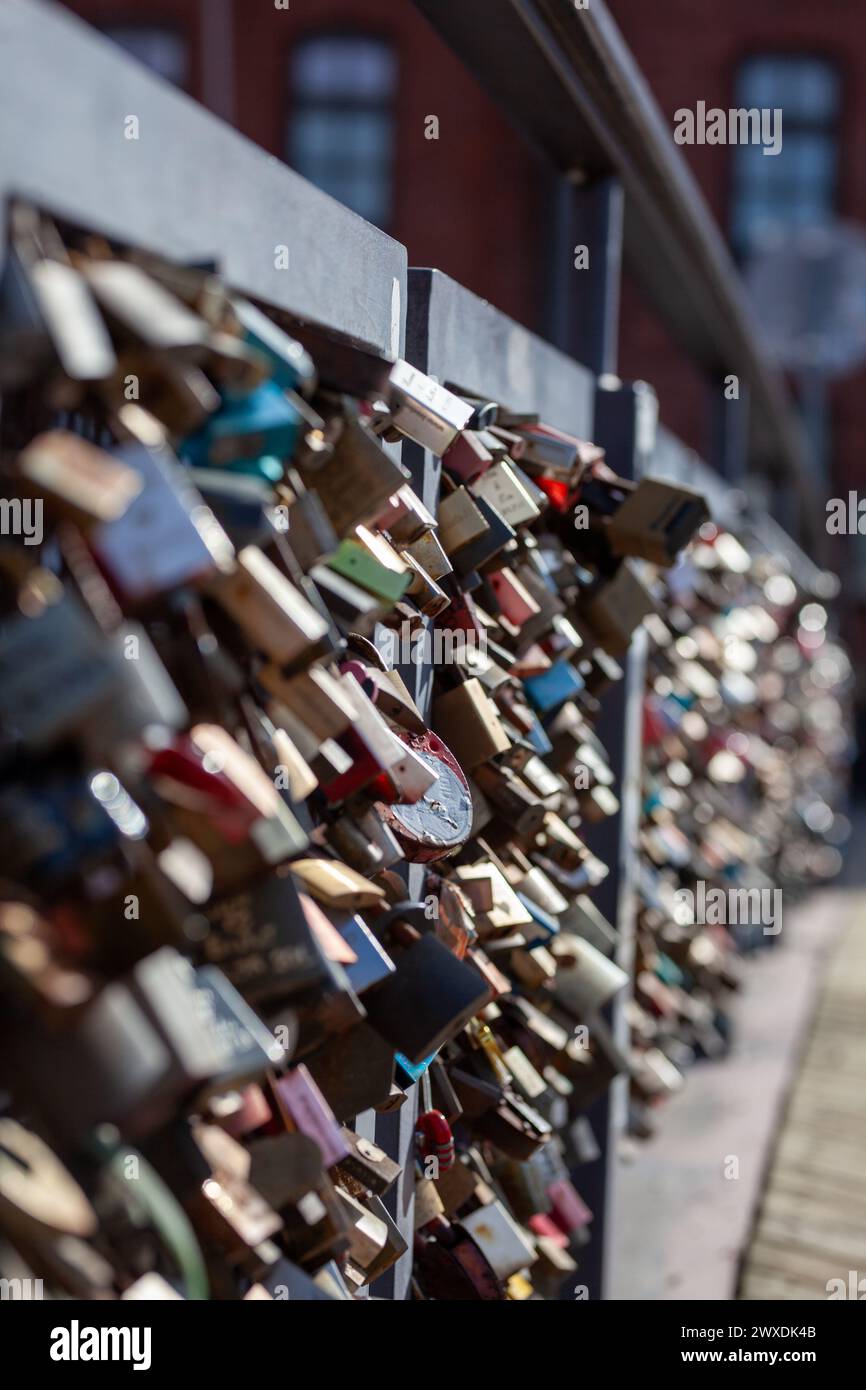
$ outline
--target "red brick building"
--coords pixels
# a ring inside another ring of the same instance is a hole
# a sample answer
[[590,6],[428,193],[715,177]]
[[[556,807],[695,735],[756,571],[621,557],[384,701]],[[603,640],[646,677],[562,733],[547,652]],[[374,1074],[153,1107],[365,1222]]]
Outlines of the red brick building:
[[[69,7],[113,36],[259,144],[331,191],[408,246],[410,264],[437,266],[538,332],[546,330],[552,177],[409,0],[77,0]],[[780,106],[785,110],[784,150],[771,160],[754,147],[688,146],[682,150],[717,218],[741,255],[774,222],[783,227],[841,217],[866,224],[866,168],[859,136],[866,128],[866,53],[861,0],[728,0],[721,6],[692,0],[609,0],[610,7],[673,130],[675,112],[683,107]],[[666,424],[700,450],[707,448],[705,386],[642,303],[636,290],[625,284],[619,369],[624,377],[646,377],[657,387]],[[822,490],[841,491],[859,482],[859,430],[865,422],[861,373],[834,387],[826,444],[833,478]]]

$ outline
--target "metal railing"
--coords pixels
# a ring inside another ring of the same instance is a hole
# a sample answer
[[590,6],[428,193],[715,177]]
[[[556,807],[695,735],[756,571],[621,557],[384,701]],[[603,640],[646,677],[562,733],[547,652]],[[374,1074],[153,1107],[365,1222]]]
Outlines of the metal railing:
[[[728,485],[663,431],[656,443],[654,394],[645,384],[626,385],[597,374],[615,369],[614,307],[618,293],[621,186],[625,191],[625,254],[657,296],[668,320],[707,371],[736,370],[752,387],[751,463],[802,475],[800,441],[776,377],[757,345],[724,247],[601,0],[584,12],[561,0],[415,0],[564,172],[582,171],[594,189],[591,216],[608,245],[589,291],[594,305],[581,362],[548,344],[436,270],[407,269],[407,251],[117,50],[69,13],[39,0],[0,0],[0,199],[20,194],[72,220],[178,260],[215,260],[232,286],[290,314],[393,355],[404,352],[416,366],[457,388],[540,414],[547,423],[603,444],[616,471],[633,477],[646,467],[708,489],[712,505],[725,509]],[[613,872],[599,895],[600,906],[620,925],[622,964],[630,951],[629,865],[633,843],[641,670],[638,648],[620,693],[607,702],[604,730],[612,765],[624,783],[623,812],[607,826],[605,852]],[[594,1244],[584,1261],[595,1294],[602,1296],[613,1154],[624,1107],[621,1085],[595,1117],[605,1148],[586,1194],[597,1212]],[[355,1125],[405,1164],[410,1181],[394,1193],[394,1213],[411,1246],[414,1097],[394,1116],[360,1116]],[[414,446],[403,453],[427,505],[436,506],[440,463]],[[386,1277],[386,1296],[407,1297],[411,1252]]]
[[[510,120],[572,185],[578,218],[597,224],[597,190],[615,179],[623,191],[622,240],[624,260],[670,333],[721,392],[725,375],[736,374],[749,400],[745,461],[730,463],[738,472],[755,471],[798,491],[800,535],[808,542],[815,537],[807,443],[780,375],[765,351],[730,252],[680,151],[604,0],[581,7],[569,0],[413,0],[416,5],[502,107]],[[573,286],[576,278],[593,279],[592,269],[573,279],[571,293],[587,298],[595,312],[579,318],[568,345],[577,357],[595,366],[593,344],[610,303],[610,290],[594,296],[592,285]],[[731,459],[723,439],[716,450],[720,459]]]

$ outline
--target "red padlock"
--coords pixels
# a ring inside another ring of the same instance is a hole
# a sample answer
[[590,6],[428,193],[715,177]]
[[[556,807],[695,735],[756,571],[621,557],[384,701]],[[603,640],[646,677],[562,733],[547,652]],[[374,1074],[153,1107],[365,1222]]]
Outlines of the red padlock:
[[442,1112],[429,1108],[417,1117],[415,1134],[420,1156],[423,1161],[432,1157],[437,1159],[439,1176],[445,1174],[453,1167],[456,1157],[454,1139],[450,1124]]

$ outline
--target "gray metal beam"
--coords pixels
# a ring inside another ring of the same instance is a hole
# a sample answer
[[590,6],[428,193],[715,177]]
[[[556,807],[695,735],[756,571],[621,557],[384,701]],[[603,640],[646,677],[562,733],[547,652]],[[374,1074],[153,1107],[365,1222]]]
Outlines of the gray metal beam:
[[[595,380],[592,373],[438,270],[410,267],[408,274],[408,300],[405,355],[413,364],[451,388],[499,402],[516,411],[536,411],[544,421],[584,439],[592,439]],[[403,461],[413,472],[414,483],[429,508],[437,505],[441,461],[413,446],[404,446]]]
[[407,354],[413,363],[451,387],[501,402],[516,411],[535,411],[550,424],[584,438],[592,438],[595,380],[591,372],[440,271],[412,267],[409,271],[409,302],[407,326]]
[[[153,74],[65,10],[34,0],[0,0],[0,199],[19,193],[63,216],[173,258],[199,260],[218,257],[225,278],[239,290],[388,352],[399,353],[405,309],[406,250]],[[288,249],[288,268],[281,268],[280,246]]]
[[[561,171],[577,181],[616,172],[626,193],[624,244],[626,262],[671,333],[707,372],[717,377],[734,372],[750,388],[750,465],[795,481],[805,497],[811,492],[806,444],[779,375],[763,352],[738,274],[721,235],[655,101],[603,0],[592,0],[588,8],[576,8],[572,0],[446,0],[415,0],[416,4],[502,106],[512,121]],[[808,532],[810,507],[801,509]]]

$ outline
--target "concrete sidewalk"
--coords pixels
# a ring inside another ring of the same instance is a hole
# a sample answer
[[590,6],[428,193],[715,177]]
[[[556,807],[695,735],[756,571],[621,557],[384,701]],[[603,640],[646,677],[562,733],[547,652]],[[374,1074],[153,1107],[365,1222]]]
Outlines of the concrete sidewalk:
[[[806,1050],[819,991],[829,958],[850,922],[866,913],[866,892],[837,888],[818,893],[786,917],[783,942],[746,962],[742,988],[733,1007],[734,1046],[724,1061],[697,1064],[688,1074],[686,1087],[661,1112],[658,1136],[636,1149],[632,1162],[620,1164],[615,1177],[613,1251],[610,1297],[616,1300],[734,1300],[742,1255],[748,1247],[774,1147],[792,1089]],[[756,1247],[765,1262],[775,1238],[768,1232]],[[865,972],[859,1024],[866,1022],[866,976]],[[854,1085],[847,1063],[840,1061],[838,1075]],[[855,1004],[849,1001],[850,1033],[853,1037]],[[862,1085],[862,1108],[866,1115],[866,1084]],[[778,1220],[778,1199],[774,1199],[774,1221]],[[834,1069],[827,1058],[824,1071]],[[859,1072],[866,1083],[866,1067]]]
[[847,898],[847,923],[824,980],[808,1046],[783,1123],[761,1205],[753,1241],[744,1262],[741,1299],[818,1300],[866,1296],[866,892]]

